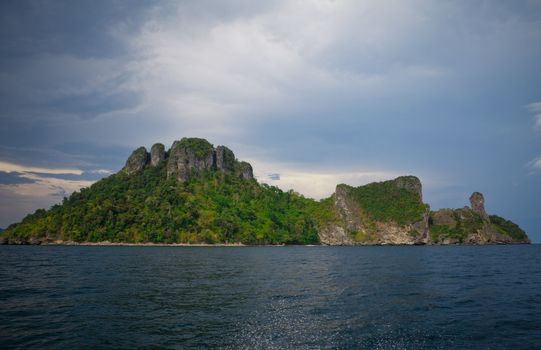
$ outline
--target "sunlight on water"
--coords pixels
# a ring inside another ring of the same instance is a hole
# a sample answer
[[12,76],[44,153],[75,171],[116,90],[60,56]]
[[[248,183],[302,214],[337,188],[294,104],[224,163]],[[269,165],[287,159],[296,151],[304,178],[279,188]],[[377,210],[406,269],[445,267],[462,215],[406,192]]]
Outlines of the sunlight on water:
[[113,348],[124,347],[265,349],[334,348],[401,349],[476,348],[507,349],[536,348],[541,342],[541,246],[452,247],[293,247],[209,248],[135,247],[0,247],[3,262],[0,268],[0,348]]

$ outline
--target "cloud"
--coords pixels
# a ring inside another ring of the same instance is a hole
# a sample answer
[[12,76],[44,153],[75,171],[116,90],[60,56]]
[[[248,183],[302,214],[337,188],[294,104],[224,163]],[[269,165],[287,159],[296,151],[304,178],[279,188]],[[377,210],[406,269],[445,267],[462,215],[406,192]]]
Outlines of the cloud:
[[[524,154],[532,148],[525,129],[505,111],[516,111],[538,86],[541,32],[539,6],[529,2],[478,2],[456,1],[311,1],[281,0],[260,2],[200,0],[196,1],[74,4],[61,2],[51,6],[5,3],[0,14],[4,45],[0,49],[0,119],[0,151],[3,162],[32,164],[35,169],[9,167],[3,170],[65,181],[90,181],[106,173],[97,169],[119,169],[133,147],[161,142],[167,144],[184,136],[199,136],[231,147],[243,159],[251,160],[256,170],[262,165],[260,176],[286,189],[293,188],[313,197],[331,194],[337,181],[357,184],[394,177],[403,173],[445,174],[463,183],[483,182],[497,172],[502,178],[527,161],[518,157],[494,160],[503,153]],[[44,194],[36,203],[50,204],[62,191],[40,182]],[[540,101],[529,106],[541,130]],[[84,172],[57,174],[40,170],[57,168]],[[28,190],[25,195],[9,201],[27,203]],[[505,130],[505,144],[496,129]],[[266,178],[267,174],[280,174],[279,179]]]
[[84,180],[68,180],[41,176],[31,173],[21,173],[18,178],[25,181],[12,182],[11,184],[0,184],[0,225],[5,226],[23,218],[27,214],[39,208],[47,208],[54,204],[56,204],[63,198],[68,196],[73,192],[89,186],[96,181]]
[[531,112],[541,112],[541,102],[533,102],[535,103],[528,104],[527,107]]
[[[311,198],[320,199],[330,196],[335,190],[336,184],[345,183],[355,186],[359,186],[376,181],[382,181],[392,179],[404,174],[404,172],[396,171],[379,171],[375,170],[353,171],[344,171],[338,170],[334,172],[326,170],[316,169],[307,169],[295,164],[276,163],[251,160],[251,163],[254,167],[254,173],[260,182],[276,186],[285,191],[293,190]],[[279,173],[273,172],[269,172],[269,169],[279,170]]]
[[18,219],[22,219],[23,215],[42,207],[48,207],[59,202],[63,197],[67,197],[73,192],[89,186],[96,181],[82,178],[84,174],[82,170],[65,168],[45,168],[22,165],[8,162],[0,161],[0,208],[2,212],[0,216],[0,225],[6,225]]
[[[195,3],[162,4],[155,7],[137,32],[117,32],[122,42],[130,43],[133,59],[124,66],[124,75],[129,77],[121,88],[141,94],[141,102],[136,112],[126,117],[135,121],[142,115],[152,115],[155,124],[170,126],[160,129],[160,137],[169,141],[180,136],[197,135],[228,141],[253,133],[257,125],[268,120],[306,119],[325,104],[354,105],[372,98],[411,94],[410,86],[415,83],[417,94],[440,82],[448,73],[447,69],[434,62],[415,60],[397,55],[407,39],[416,38],[415,33],[424,30],[424,19],[409,6],[397,1],[380,5],[373,3],[315,1],[301,2],[277,1],[265,6],[241,6],[234,2],[228,2],[220,7],[223,11],[200,12],[200,7]],[[156,128],[148,128],[147,132],[153,134]],[[393,26],[383,24],[392,20]]]
[[22,177],[23,173],[15,172],[6,172],[0,171],[0,185],[26,184],[30,183],[34,183],[36,181]]
[[11,185],[7,185],[11,192],[22,196],[41,197],[53,195],[59,192],[59,189],[63,189],[67,194],[80,189],[89,186],[96,181],[88,180],[82,180],[62,179],[54,177],[48,177],[32,173],[22,173],[19,177],[29,180],[28,183]]
[[0,171],[9,172],[19,172],[26,173],[31,172],[35,173],[52,174],[68,174],[81,175],[84,171],[77,169],[47,168],[37,167],[22,165],[17,164],[3,161],[0,161]]
[[541,170],[541,156],[533,160],[528,163],[529,166],[533,169],[537,171]]
[[92,174],[105,175],[109,175],[113,174],[113,171],[108,169],[93,169],[95,170],[91,170],[88,172]]
[[528,110],[534,114],[535,127],[537,128],[541,128],[541,102],[537,102],[527,105]]

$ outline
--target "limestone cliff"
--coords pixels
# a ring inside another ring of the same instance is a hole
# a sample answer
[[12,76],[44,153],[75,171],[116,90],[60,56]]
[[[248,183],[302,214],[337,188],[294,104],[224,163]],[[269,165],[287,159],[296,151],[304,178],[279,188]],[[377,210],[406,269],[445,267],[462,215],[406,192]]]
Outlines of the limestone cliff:
[[147,164],[149,159],[149,155],[145,147],[140,147],[134,150],[130,156],[127,160],[125,165],[122,171],[129,175],[133,174],[142,170]]
[[218,146],[215,151],[216,157],[216,168],[226,173],[231,173],[234,171],[235,163],[235,156],[233,152],[228,148],[224,146]]
[[431,212],[423,200],[421,180],[414,176],[402,176],[390,181],[377,182],[357,187],[344,184],[337,185],[334,195],[320,201],[307,198],[293,191],[284,192],[277,188],[255,181],[251,164],[236,160],[234,152],[224,146],[215,147],[206,140],[198,138],[182,138],[166,151],[165,146],[159,143],[153,145],[149,153],[145,147],[139,147],[130,155],[121,171],[73,194],[48,210],[40,209],[24,218],[22,222],[10,225],[0,236],[0,244],[31,244],[50,243],[56,241],[95,242],[112,239],[117,242],[193,242],[265,244],[385,245],[446,244],[496,244],[529,243],[528,236],[517,224],[498,216],[486,214],[484,195],[475,191],[470,197],[470,206],[459,209],[442,209]]
[[484,207],[485,201],[483,194],[475,191],[470,197],[470,203],[471,207],[466,207],[458,209],[442,209],[430,213],[430,243],[437,244],[497,244],[520,243],[529,243],[528,238],[524,231],[515,224],[498,216],[494,215],[489,216],[486,212]]
[[179,141],[175,141],[170,149],[166,152],[163,144],[159,143],[153,145],[149,154],[144,147],[137,148],[128,159],[125,166],[122,171],[129,175],[132,175],[143,170],[147,166],[157,167],[163,162],[165,162],[167,177],[173,177],[182,182],[187,181],[191,175],[203,171],[217,171],[229,174],[233,174],[245,180],[250,180],[254,178],[252,168],[249,163],[237,161],[233,152],[228,148],[224,146],[219,146],[215,148],[207,140],[198,138],[184,138]]
[[174,142],[169,152],[169,158],[167,162],[167,177],[173,177],[182,182],[187,180],[192,172],[207,171],[215,169],[215,151],[212,145],[206,140],[194,138],[183,138],[182,140]]
[[150,165],[154,167],[158,166],[161,162],[165,160],[165,155],[166,157],[165,151],[165,147],[162,143],[157,143],[152,146],[151,150],[150,159]]
[[252,166],[248,163],[243,161],[236,164],[236,166],[235,173],[241,178],[245,180],[249,180],[254,178]]
[[318,231],[320,241],[324,244],[337,245],[350,245],[357,244],[362,245],[385,244],[426,244],[428,240],[428,208],[422,201],[422,185],[418,178],[411,176],[404,176],[393,180],[356,187],[341,184],[336,187],[333,204],[338,220],[329,224],[322,224]]

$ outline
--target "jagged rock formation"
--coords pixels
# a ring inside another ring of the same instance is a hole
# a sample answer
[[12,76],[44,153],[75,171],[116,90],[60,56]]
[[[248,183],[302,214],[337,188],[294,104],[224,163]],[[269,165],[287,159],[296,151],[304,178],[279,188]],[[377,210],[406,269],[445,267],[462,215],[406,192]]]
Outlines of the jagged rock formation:
[[430,214],[430,242],[436,244],[488,244],[529,243],[527,236],[518,226],[511,222],[503,219],[497,216],[489,216],[486,212],[484,206],[485,201],[482,193],[474,192],[470,197],[470,203],[471,207],[466,207],[458,209],[441,209]]
[[154,167],[159,166],[161,162],[166,161],[166,165],[167,177],[173,177],[182,182],[187,181],[191,174],[195,174],[202,171],[219,171],[228,174],[234,174],[245,180],[250,180],[254,178],[252,168],[249,163],[237,161],[233,152],[228,148],[224,146],[219,146],[215,148],[207,140],[198,138],[184,138],[179,141],[175,141],[167,153],[163,144],[159,143],[153,145],[149,154],[144,147],[137,148],[128,159],[125,166],[122,170],[128,175],[132,175],[142,170],[148,165]]
[[238,163],[237,164],[236,169],[236,173],[241,178],[245,180],[249,180],[254,178],[253,174],[253,170],[251,165],[248,163],[243,161]]
[[473,192],[469,199],[470,200],[471,208],[472,210],[480,215],[484,218],[488,218],[488,216],[485,210],[484,204],[485,202],[483,194],[479,192]]
[[180,181],[187,181],[191,172],[202,171],[206,170],[209,171],[215,167],[215,151],[212,145],[207,140],[193,138],[192,139],[184,138],[182,140],[174,142],[169,152],[169,158],[167,164],[167,177],[174,177]]
[[340,244],[344,245],[357,244],[426,244],[428,240],[428,208],[422,201],[422,187],[419,179],[413,176],[404,176],[394,180],[370,184],[356,188],[343,184],[337,186],[334,196],[334,210],[336,211],[338,220],[330,224],[322,225],[318,232],[322,243],[332,245]]
[[228,148],[224,146],[218,146],[215,151],[216,155],[216,168],[226,173],[231,173],[234,171],[235,163],[235,156],[233,152]]
[[145,147],[140,147],[134,150],[130,156],[127,160],[125,165],[123,169],[122,169],[126,174],[131,175],[142,170],[148,162],[149,158],[148,152]]
[[150,165],[154,167],[158,166],[161,162],[165,160],[166,155],[165,151],[165,147],[162,143],[157,143],[152,146],[151,150],[150,161]]
[[470,198],[470,206],[459,209],[442,209],[431,212],[423,200],[421,181],[416,176],[402,176],[395,179],[356,187],[340,183],[331,197],[318,201],[306,198],[292,191],[284,192],[275,187],[259,184],[254,178],[252,165],[236,160],[233,152],[225,146],[215,147],[206,140],[198,138],[183,138],[166,151],[164,145],[157,143],[152,146],[150,153],[142,146],[130,155],[121,171],[73,194],[62,203],[47,210],[40,209],[24,218],[22,222],[11,225],[0,236],[0,244],[48,244],[56,242],[97,242],[111,239],[116,242],[191,242],[265,244],[321,244],[334,245],[493,244],[530,243],[526,233],[514,223],[495,215],[488,215],[485,210],[485,198],[480,192],[474,192]]

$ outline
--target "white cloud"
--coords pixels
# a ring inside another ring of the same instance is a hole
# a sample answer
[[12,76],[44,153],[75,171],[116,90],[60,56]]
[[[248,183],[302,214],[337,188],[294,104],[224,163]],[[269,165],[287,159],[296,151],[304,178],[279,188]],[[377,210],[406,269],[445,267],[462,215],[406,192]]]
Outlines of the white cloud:
[[[302,194],[307,197],[318,199],[327,197],[334,193],[337,184],[344,183],[354,186],[358,186],[377,181],[382,181],[392,179],[404,174],[404,173],[392,171],[339,171],[335,172],[323,171],[315,169],[307,170],[290,164],[276,163],[269,163],[253,160],[250,161],[254,168],[254,174],[259,182],[271,185],[276,186],[285,191],[293,190]],[[271,177],[269,175],[280,175]]]
[[113,174],[113,171],[108,169],[93,169],[95,170],[90,170],[89,173],[94,174],[104,175],[108,175]]
[[34,173],[55,174],[67,174],[82,175],[83,171],[78,169],[60,168],[49,168],[37,167],[22,165],[17,164],[8,162],[0,161],[0,171],[9,172],[19,172],[26,173],[30,172]]
[[531,112],[541,112],[541,102],[533,102],[535,103],[528,104],[527,107]]
[[537,170],[541,170],[541,156],[531,161],[529,164],[531,167]]
[[[20,220],[26,215],[40,208],[49,208],[51,205],[59,203],[63,197],[67,197],[73,192],[81,189],[81,188],[90,186],[95,181],[83,180],[68,180],[38,175],[30,173],[23,173],[19,176],[32,180],[32,183],[16,184],[4,185],[0,184],[0,196],[2,199],[0,202],[0,225],[4,227],[16,221]],[[42,174],[44,172],[40,170],[48,170],[48,174],[57,174],[54,169],[30,168],[25,166],[25,169],[39,170]]]
[[88,187],[96,181],[84,180],[68,180],[36,175],[31,173],[24,173],[20,176],[34,181],[34,183],[9,185],[0,185],[1,186],[8,189],[13,193],[21,196],[40,197],[59,196],[60,193],[64,195],[60,197],[66,196],[75,191],[79,190],[83,187]]
[[537,102],[527,105],[527,109],[534,114],[535,127],[537,128],[541,128],[541,102]]
[[[269,6],[263,6],[231,16],[200,15],[190,19],[198,7],[181,3],[166,12],[154,9],[150,12],[146,22],[138,33],[123,33],[121,29],[114,28],[115,36],[132,45],[132,59],[126,65],[125,72],[129,79],[121,88],[141,92],[144,97],[141,106],[129,117],[133,121],[151,116],[155,124],[166,127],[145,129],[146,134],[140,137],[169,141],[180,136],[197,135],[231,141],[251,131],[245,126],[267,119],[291,118],[293,112],[296,118],[308,118],[310,108],[317,110],[319,105],[342,99],[355,103],[377,96],[391,96],[402,93],[410,94],[412,84],[420,91],[438,81],[447,73],[445,68],[423,61],[403,60],[395,54],[415,32],[424,30],[427,14],[418,7],[398,1],[383,2],[331,1],[279,1]],[[126,135],[126,142],[132,142],[134,135]],[[98,127],[104,129],[105,121]]]

